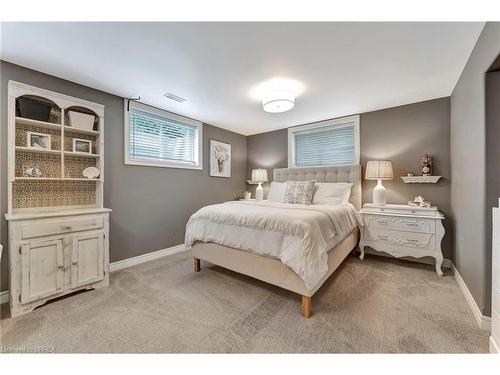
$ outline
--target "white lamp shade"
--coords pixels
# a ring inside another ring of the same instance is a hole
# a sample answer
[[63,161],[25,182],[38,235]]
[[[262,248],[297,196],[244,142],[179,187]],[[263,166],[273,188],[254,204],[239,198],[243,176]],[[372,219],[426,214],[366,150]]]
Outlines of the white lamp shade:
[[258,182],[267,182],[268,180],[267,170],[265,169],[253,169],[252,172],[252,180]]
[[365,179],[370,180],[393,180],[393,173],[392,162],[388,160],[375,160],[373,161],[368,161],[366,169]]

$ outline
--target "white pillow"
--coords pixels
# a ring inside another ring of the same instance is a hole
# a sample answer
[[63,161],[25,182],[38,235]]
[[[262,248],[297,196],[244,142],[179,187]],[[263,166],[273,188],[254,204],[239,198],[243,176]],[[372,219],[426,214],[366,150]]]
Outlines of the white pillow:
[[316,183],[313,197],[312,204],[324,204],[343,205],[348,203],[353,183]]
[[287,187],[287,183],[285,182],[273,182],[275,181],[271,182],[271,187],[268,196],[268,200],[272,202],[281,202],[281,203],[285,202],[285,198]]

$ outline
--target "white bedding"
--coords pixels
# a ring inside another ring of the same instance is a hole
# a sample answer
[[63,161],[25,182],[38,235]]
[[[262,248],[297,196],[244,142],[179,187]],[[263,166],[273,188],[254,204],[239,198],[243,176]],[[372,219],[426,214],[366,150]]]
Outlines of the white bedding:
[[308,289],[313,289],[327,271],[327,252],[344,238],[362,222],[357,210],[351,204],[343,205],[300,205],[265,201],[259,202],[238,201],[204,207],[191,216],[186,228],[185,246],[189,249],[196,241],[211,242],[278,259],[289,267],[303,279]]

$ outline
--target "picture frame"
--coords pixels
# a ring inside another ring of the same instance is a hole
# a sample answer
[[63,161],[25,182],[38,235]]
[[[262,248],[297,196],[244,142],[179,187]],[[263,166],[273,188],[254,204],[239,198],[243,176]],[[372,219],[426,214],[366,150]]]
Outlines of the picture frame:
[[218,177],[231,178],[231,144],[226,143],[215,140],[210,140],[210,176],[214,177]]
[[27,148],[51,150],[51,136],[50,134],[40,133],[28,131],[27,134]]
[[73,138],[73,152],[76,153],[81,153],[92,154],[92,142],[91,140],[83,139]]

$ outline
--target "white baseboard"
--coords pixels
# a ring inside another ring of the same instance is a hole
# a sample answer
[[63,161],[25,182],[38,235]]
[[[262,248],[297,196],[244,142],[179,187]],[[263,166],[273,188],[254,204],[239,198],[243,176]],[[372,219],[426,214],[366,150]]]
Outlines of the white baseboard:
[[116,271],[136,265],[140,264],[154,260],[186,250],[183,243],[182,245],[178,245],[164,249],[158,250],[134,257],[110,263],[110,272]]
[[0,292],[0,304],[8,303],[9,301],[9,290],[5,290],[7,291]]
[[500,346],[497,344],[492,336],[490,336],[489,341],[489,347],[490,353],[496,354],[500,354]]
[[491,331],[491,317],[483,315],[464,281],[456,268],[452,262],[451,268],[458,285],[471,309],[474,317],[479,327],[483,330],[487,331]]
[[[136,265],[154,260],[170,255],[184,251],[186,251],[184,244],[171,247],[148,253],[138,256],[110,263],[110,272],[112,272],[127,268]],[[8,303],[9,299],[9,290],[0,293],[0,304]]]

